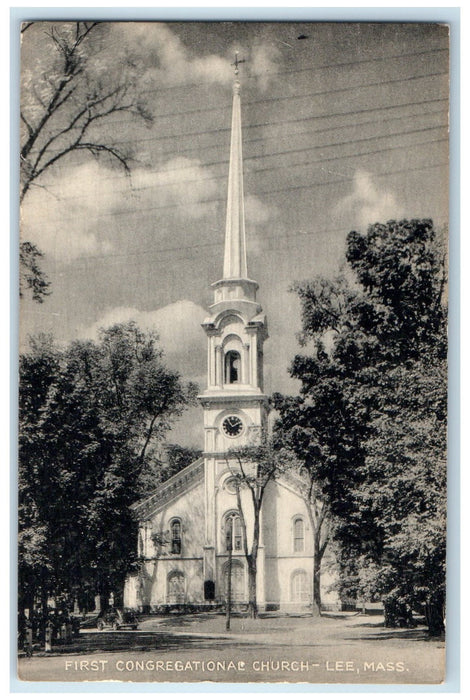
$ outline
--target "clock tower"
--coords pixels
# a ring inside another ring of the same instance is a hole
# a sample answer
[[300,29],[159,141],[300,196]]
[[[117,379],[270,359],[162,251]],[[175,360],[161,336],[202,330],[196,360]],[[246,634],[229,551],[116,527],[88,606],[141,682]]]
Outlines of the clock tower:
[[[240,83],[236,77],[233,87],[233,103],[223,275],[221,279],[213,283],[214,301],[210,308],[210,314],[202,324],[208,338],[208,360],[207,388],[199,397],[204,412],[205,512],[204,578],[209,589],[220,579],[220,557],[226,557],[220,521],[229,503],[227,499],[235,499],[223,490],[231,474],[226,457],[227,451],[242,445],[255,444],[267,424],[268,402],[263,389],[263,344],[267,337],[267,324],[257,297],[258,284],[247,275],[244,206],[240,97]],[[236,76],[239,61],[235,60]]]

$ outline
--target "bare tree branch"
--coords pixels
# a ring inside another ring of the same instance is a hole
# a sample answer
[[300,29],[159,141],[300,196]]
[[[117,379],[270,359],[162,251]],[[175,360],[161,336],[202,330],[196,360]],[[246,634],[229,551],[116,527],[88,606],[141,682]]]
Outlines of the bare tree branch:
[[[21,107],[22,141],[20,152],[20,169],[21,179],[20,200],[22,201],[32,185],[47,171],[72,152],[85,151],[94,157],[107,156],[121,166],[126,174],[130,173],[130,153],[125,153],[112,142],[101,127],[113,113],[127,112],[150,122],[151,117],[141,105],[137,83],[139,76],[127,72],[130,64],[126,64],[124,72],[114,65],[110,65],[108,70],[95,70],[94,57],[99,58],[99,47],[91,41],[100,22],[79,22],[73,23],[52,24],[45,34],[47,46],[43,46],[43,63],[34,64],[34,71],[26,71],[24,75],[26,83]],[[43,274],[31,255],[24,255],[21,264],[31,264],[34,268],[26,272],[26,285],[31,288],[33,276]],[[48,290],[48,283],[41,284],[38,276],[34,293],[36,298]],[[22,34],[28,30],[34,22],[28,22],[21,27]]]

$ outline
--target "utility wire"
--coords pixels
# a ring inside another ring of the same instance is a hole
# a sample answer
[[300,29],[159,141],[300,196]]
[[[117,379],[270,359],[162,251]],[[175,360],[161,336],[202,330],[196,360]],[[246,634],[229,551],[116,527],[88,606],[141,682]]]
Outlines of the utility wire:
[[[263,98],[243,102],[243,107],[255,104],[268,104],[274,102],[278,102],[305,99],[314,97],[332,95],[345,92],[356,91],[360,89],[367,89],[373,87],[402,83],[432,78],[436,77],[447,76],[448,72],[436,72],[416,76],[402,77],[394,79],[385,80],[329,90],[325,90],[297,95],[286,95],[269,98]],[[184,117],[188,115],[207,112],[225,111],[231,109],[231,102],[224,105],[220,105],[216,107],[207,107],[191,109],[179,110],[175,112],[171,112],[153,115],[153,119],[161,119],[171,117]],[[132,119],[131,114],[129,120],[109,121],[106,123],[111,126],[115,126],[121,124],[132,124]],[[152,92],[151,89],[146,92]]]
[[[378,153],[394,150],[407,149],[429,144],[447,141],[446,137],[437,139],[416,142],[411,144],[401,144],[396,146],[346,155],[328,157],[324,158],[289,164],[283,164],[282,170],[300,167],[304,167],[338,160],[342,160],[369,155],[374,155]],[[133,195],[137,195],[141,192],[151,189],[168,188],[178,185],[220,180],[227,180],[227,173],[223,174],[192,178],[185,179],[181,179],[176,182],[155,183],[128,190],[129,194]],[[279,171],[279,166],[271,166],[263,168],[255,168],[245,172],[245,177],[253,176],[262,173],[274,171]],[[319,146],[308,149],[296,149],[296,151],[287,151],[283,153],[300,152],[306,152],[319,149],[325,147],[333,147],[332,146]],[[73,195],[66,198],[67,201],[83,199],[83,195]],[[443,125],[438,127],[432,127],[428,130],[433,130],[445,128]],[[162,205],[162,208],[175,207],[180,205]],[[184,166],[181,169],[190,169],[196,166]],[[180,169],[164,170],[165,173]],[[270,156],[284,155],[281,152]],[[226,163],[229,161],[219,161],[219,163]],[[217,200],[204,200],[207,201],[219,201]],[[204,166],[211,165],[215,164],[211,163]],[[190,203],[191,199],[185,202]],[[200,200],[194,200],[195,203]]]
[[[419,134],[448,127],[447,122],[433,127],[425,127],[404,131],[398,131],[387,134],[348,140],[339,142],[337,141],[318,145],[267,153],[244,157],[244,163],[267,158],[283,156],[292,154],[305,153],[326,148],[333,148],[383,139],[402,137],[414,134]],[[148,189],[173,186],[177,184],[196,182],[226,178],[228,174],[223,174],[179,180],[175,182],[154,183],[136,188],[131,187],[131,191],[138,192]],[[228,158],[211,161],[204,163],[198,162],[158,171],[162,175],[173,172],[178,172],[186,170],[201,169],[222,165],[226,166],[229,162]],[[276,167],[271,168],[255,169],[245,172],[250,173],[265,172],[272,169],[279,169]],[[100,182],[115,180],[123,181],[122,177],[100,178]],[[366,155],[367,152],[335,157],[333,159]],[[396,148],[406,148],[423,144],[421,142],[416,144],[401,144]],[[284,168],[296,167],[297,163],[292,164],[284,164]],[[48,186],[52,189],[62,187],[59,183]],[[81,199],[80,194],[66,199]],[[309,163],[323,162],[321,159]],[[146,171],[150,173],[155,171]],[[132,181],[132,173],[130,177]]]
[[[115,218],[119,216],[131,215],[137,213],[152,212],[169,209],[177,209],[190,205],[198,206],[205,205],[227,200],[225,195],[204,200],[191,200],[187,199],[179,204],[174,203],[170,204],[147,207],[139,207],[136,209],[123,209],[94,215],[95,220],[110,218]],[[317,182],[301,185],[286,186],[278,189],[262,190],[253,190],[252,195],[265,195],[283,193],[290,191],[322,187],[343,182],[353,181],[354,176],[321,182]],[[396,170],[390,170],[385,173],[373,173],[374,177],[384,177],[392,174],[413,172],[415,170],[424,170],[434,168],[447,163],[440,163],[435,165],[422,167]],[[323,159],[304,164],[301,167],[312,164],[319,164],[325,162],[357,157],[356,155]],[[409,148],[412,146],[399,146],[395,147],[377,150],[359,155],[374,155],[378,153],[385,152],[402,148]],[[58,219],[52,219],[48,216],[47,220],[51,223],[63,224],[69,221],[73,221],[75,217],[65,217]],[[434,143],[447,141],[447,139],[437,139],[431,142],[427,141],[416,145],[426,145],[430,143]],[[270,168],[271,171],[277,168]]]
[[[338,126],[331,126],[323,128],[312,129],[291,133],[287,133],[281,136],[278,134],[270,136],[268,135],[251,138],[243,138],[243,145],[249,144],[282,138],[294,138],[309,134],[313,135],[338,130],[342,130],[361,127],[372,124],[379,125],[392,121],[407,119],[414,117],[420,119],[445,112],[447,113],[447,109],[442,109],[428,111],[410,115],[390,117],[384,119],[379,122],[375,119]],[[193,132],[186,132],[182,134],[175,134],[168,136],[152,136],[121,141],[113,141],[113,146],[124,146],[179,138],[199,136],[213,134],[229,133],[231,131],[230,127]],[[306,121],[310,121],[310,118],[287,120],[283,122],[266,123],[254,125],[247,128],[256,128],[260,126],[266,127],[273,126],[286,126],[290,124]],[[202,150],[200,145],[193,148],[177,149],[178,154]],[[211,148],[219,148],[227,145],[227,138],[222,143],[211,146],[205,146],[204,149]],[[159,156],[175,153],[175,147],[167,151],[158,151]],[[58,152],[63,149],[50,149],[49,152]],[[437,102],[442,100],[432,100]]]
[[[313,73],[330,69],[337,70],[338,68],[353,67],[370,63],[406,59],[419,56],[443,52],[448,53],[448,47],[441,48],[427,49],[420,51],[397,54],[378,57],[338,63],[327,63],[298,69],[282,71],[267,71],[263,73],[263,77],[269,74],[274,79],[280,76],[291,75],[308,72]],[[157,88],[153,88],[148,92],[158,92],[162,90],[166,90],[194,88],[201,89],[201,82],[188,82],[186,83],[175,83],[168,85],[162,85]],[[256,83],[260,76],[256,74],[243,75],[242,83]],[[214,84],[204,84],[205,87],[211,88]]]

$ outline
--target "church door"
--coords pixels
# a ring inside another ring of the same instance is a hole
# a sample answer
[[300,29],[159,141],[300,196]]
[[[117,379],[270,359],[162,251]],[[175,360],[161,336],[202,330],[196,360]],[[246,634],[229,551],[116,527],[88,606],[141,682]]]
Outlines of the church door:
[[[246,600],[245,589],[245,578],[243,565],[239,561],[235,560],[232,562],[231,583],[231,600],[234,602],[243,602]],[[225,599],[227,599],[228,581],[228,565],[226,564],[224,568],[224,587]]]
[[174,572],[169,575],[168,581],[168,604],[180,604],[185,602],[185,578],[183,572]]

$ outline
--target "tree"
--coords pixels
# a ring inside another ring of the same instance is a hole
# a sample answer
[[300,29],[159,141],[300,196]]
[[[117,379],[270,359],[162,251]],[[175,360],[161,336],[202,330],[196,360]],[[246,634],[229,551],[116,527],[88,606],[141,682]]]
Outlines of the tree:
[[274,428],[275,438],[278,448],[292,452],[292,464],[289,468],[290,476],[294,476],[296,488],[303,499],[308,513],[313,539],[312,588],[312,616],[317,616],[321,614],[321,567],[326,548],[330,539],[332,524],[327,501],[320,485],[321,481],[317,467],[322,454],[322,450],[316,434],[311,430],[311,426],[306,428],[303,413],[305,408],[297,397],[285,397],[277,393],[272,396],[273,407],[279,412],[279,418],[276,422]]
[[[22,27],[23,42],[41,41],[41,49],[35,61],[26,66],[22,73],[21,98],[20,197],[21,203],[32,186],[37,184],[43,175],[71,153],[84,152],[96,157],[107,157],[119,165],[127,174],[130,170],[131,153],[116,146],[104,128],[114,114],[124,112],[150,122],[151,118],[145,107],[138,85],[139,64],[128,55],[124,55],[118,66],[106,56],[103,50],[107,29],[106,23],[94,22],[63,22],[59,23],[27,22]],[[32,289],[35,301],[42,301],[49,285],[38,263],[39,251],[32,243],[25,241],[20,246],[20,262],[26,287]]]
[[50,294],[50,284],[40,266],[39,260],[43,255],[37,246],[27,241],[22,241],[19,247],[20,279],[20,299],[26,289],[31,290],[33,300],[39,303],[43,302],[45,297]]
[[[228,451],[226,457],[227,464],[232,472],[236,493],[238,513],[240,520],[243,550],[247,564],[248,574],[248,608],[250,617],[256,618],[258,613],[256,587],[257,583],[257,564],[260,536],[260,522],[261,510],[267,485],[285,468],[285,455],[276,448],[267,436],[263,435],[259,444],[245,446]],[[244,490],[249,492],[249,500],[244,502],[242,495]],[[250,538],[248,534],[248,522],[252,522],[253,529]]]
[[445,256],[431,220],[404,221],[371,225],[365,235],[353,231],[348,236],[346,257],[350,269],[346,275],[332,281],[319,278],[294,286],[302,303],[302,343],[311,347],[310,355],[295,357],[290,373],[303,383],[296,402],[284,404],[283,427],[294,432],[295,450],[299,456],[309,455],[316,465],[318,484],[335,520],[335,540],[341,546],[340,561],[343,589],[350,594],[380,596],[385,602],[388,624],[411,623],[410,609],[423,604],[434,621],[429,630],[442,629],[442,604],[445,579],[445,392],[446,358]]
[[75,342],[63,351],[56,350],[49,339],[34,342],[30,352],[21,358],[20,407],[20,549],[20,586],[30,597],[65,594],[71,599],[98,593],[106,598],[112,590],[118,597],[135,548],[136,531],[129,506],[143,494],[149,480],[157,468],[154,458],[173,420],[195,396],[195,387],[183,384],[179,375],[165,367],[154,335],[141,333],[133,322],[114,326],[101,332],[98,342]]
[[187,447],[172,443],[169,443],[164,446],[164,457],[160,473],[162,482],[166,480],[200,458],[204,452],[200,449]]
[[48,546],[49,529],[43,512],[37,505],[36,483],[38,468],[36,452],[39,440],[39,430],[40,412],[54,383],[59,368],[59,355],[50,338],[46,336],[40,336],[31,341],[31,351],[29,355],[20,357],[20,452],[18,482],[19,487],[18,500],[19,533],[18,542],[18,570],[19,602],[20,608],[33,608],[38,589],[42,591],[44,582],[52,577],[52,563]]

